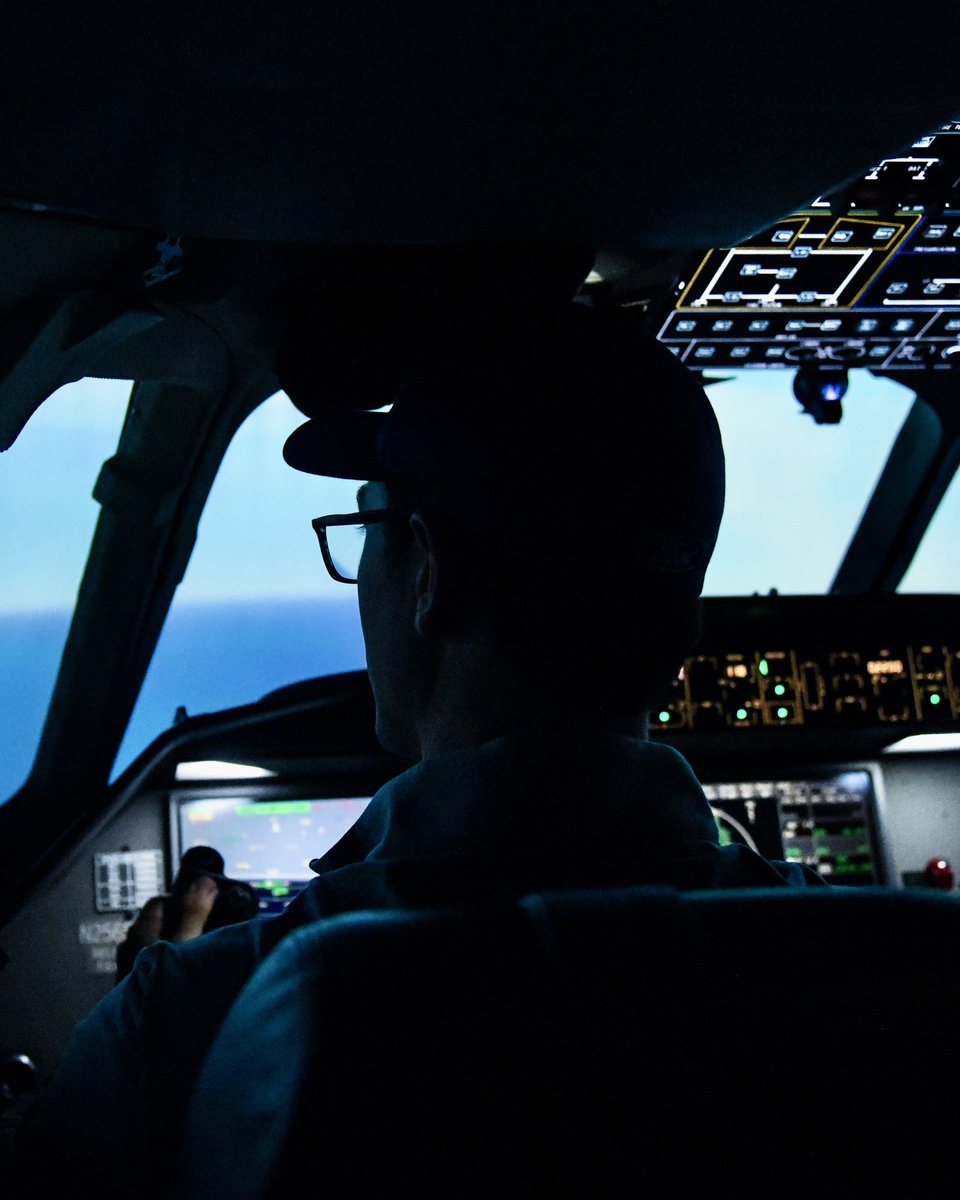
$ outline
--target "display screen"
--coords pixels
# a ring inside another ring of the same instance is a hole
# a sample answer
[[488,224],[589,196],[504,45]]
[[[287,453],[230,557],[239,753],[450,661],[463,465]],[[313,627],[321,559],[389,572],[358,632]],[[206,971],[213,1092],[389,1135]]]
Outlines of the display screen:
[[834,885],[873,885],[886,883],[879,848],[877,794],[872,771],[865,767],[852,767],[788,778],[706,783],[704,789],[718,823],[722,842],[741,842],[767,858],[799,863],[808,866]]
[[175,802],[174,828],[176,861],[191,847],[208,846],[218,851],[224,859],[224,872],[228,877],[249,883],[259,892],[261,913],[280,912],[314,875],[308,864],[328,851],[356,821],[369,802],[369,796],[322,799],[280,799],[256,801],[248,797],[184,798]]
[[[702,785],[719,826],[721,842],[742,842],[767,858],[806,864],[834,884],[859,885],[885,883],[881,854],[877,792],[873,771],[866,765],[750,781],[710,781]],[[314,876],[308,863],[328,851],[356,821],[369,802],[369,797],[253,800],[249,797],[180,798],[173,802],[175,861],[192,847],[210,846],[222,854],[226,876],[249,883],[258,892],[261,914],[280,912]]]
[[658,337],[691,367],[867,367],[889,371],[930,367],[944,369],[960,365],[960,123],[952,121],[877,165],[860,179],[790,215],[737,246],[711,249],[690,263],[659,326]]

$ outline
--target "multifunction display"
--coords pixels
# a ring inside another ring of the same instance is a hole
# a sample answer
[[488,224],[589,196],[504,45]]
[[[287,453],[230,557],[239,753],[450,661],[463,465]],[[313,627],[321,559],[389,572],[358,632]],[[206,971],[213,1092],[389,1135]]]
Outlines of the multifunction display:
[[766,857],[807,865],[832,883],[854,885],[883,883],[879,857],[874,849],[878,836],[877,795],[871,770],[864,767],[845,767],[829,773],[799,778],[784,778],[703,784],[718,824],[722,842],[742,842]]
[[266,913],[281,911],[312,877],[309,862],[325,854],[355,822],[369,802],[368,796],[324,799],[274,799],[257,801],[249,797],[218,797],[179,798],[174,801],[173,840],[176,861],[192,846],[211,846],[223,856],[225,876],[251,884],[260,897],[260,911]]

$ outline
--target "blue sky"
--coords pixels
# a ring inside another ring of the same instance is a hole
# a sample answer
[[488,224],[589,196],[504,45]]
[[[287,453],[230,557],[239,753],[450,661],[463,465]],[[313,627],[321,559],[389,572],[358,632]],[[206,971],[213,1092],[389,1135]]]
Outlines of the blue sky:
[[[814,592],[826,590],[913,395],[901,385],[853,371],[840,425],[818,426],[796,405],[788,371],[742,371],[729,381],[708,388],[723,431],[728,467],[727,508],[718,546],[707,577],[707,594],[741,594],[755,591]],[[286,467],[280,455],[283,440],[304,419],[284,395],[278,393],[248,418],[223,462],[200,526],[198,545],[177,596],[178,604],[326,596],[343,599],[343,586],[330,581],[322,567],[309,519],[324,512],[352,510],[356,483],[305,476]],[[82,380],[55,393],[32,419],[14,447],[0,457],[0,555],[7,566],[0,596],[0,614],[72,607],[98,509],[90,494],[101,462],[114,451],[129,389],[127,382]],[[914,567],[912,587],[956,588],[945,573],[957,523],[950,514],[960,500],[955,494],[924,549],[930,568]]]

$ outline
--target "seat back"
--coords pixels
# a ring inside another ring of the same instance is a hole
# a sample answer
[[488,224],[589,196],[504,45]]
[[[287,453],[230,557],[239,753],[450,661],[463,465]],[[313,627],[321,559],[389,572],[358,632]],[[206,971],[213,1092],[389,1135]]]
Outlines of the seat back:
[[529,896],[519,903],[455,910],[349,914],[300,930],[279,945],[238,1000],[204,1068],[188,1122],[180,1198],[253,1200],[300,1191],[339,1198],[413,1194],[420,1197],[618,1197],[696,1192],[735,1196],[932,1196],[955,1177],[952,1089],[957,1082],[957,1018],[960,1013],[960,901],[935,892],[829,889],[681,893],[668,889],[620,888]]

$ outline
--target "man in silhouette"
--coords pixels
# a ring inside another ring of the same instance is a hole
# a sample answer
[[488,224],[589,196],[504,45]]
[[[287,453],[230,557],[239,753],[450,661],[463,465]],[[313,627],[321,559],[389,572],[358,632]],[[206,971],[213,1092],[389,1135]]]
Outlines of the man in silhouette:
[[[713,813],[689,765],[674,749],[648,739],[648,713],[661,701],[698,636],[702,585],[722,517],[725,464],[717,422],[698,379],[624,312],[605,312],[570,303],[452,325],[410,368],[388,412],[322,408],[290,437],[284,456],[298,470],[359,480],[357,515],[315,521],[329,570],[347,586],[356,583],[379,741],[411,764],[380,790],[352,829],[312,867],[318,875],[281,916],[249,921],[196,937],[216,892],[198,886],[178,942],[157,941],[139,954],[129,975],[79,1027],[57,1073],[28,1116],[22,1146],[36,1163],[48,1145],[69,1151],[74,1175],[118,1185],[152,1163],[147,1192],[167,1187],[194,1081],[227,1011],[256,968],[286,934],[307,923],[350,910],[444,905],[511,899],[536,890],[659,883],[682,889],[819,884],[806,869],[765,860],[742,845],[721,846]],[[351,558],[339,556],[334,534],[350,525],[361,531]],[[146,916],[136,937],[148,944],[158,933]]]

